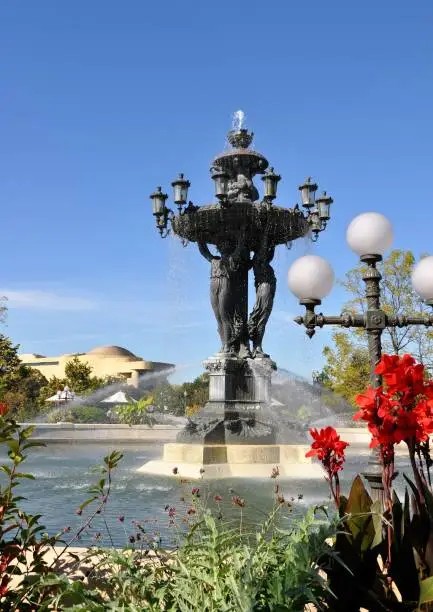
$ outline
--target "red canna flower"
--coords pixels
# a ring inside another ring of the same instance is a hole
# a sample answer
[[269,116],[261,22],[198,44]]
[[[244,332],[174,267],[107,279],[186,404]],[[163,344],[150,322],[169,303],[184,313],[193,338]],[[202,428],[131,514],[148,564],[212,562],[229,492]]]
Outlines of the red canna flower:
[[354,416],[355,420],[361,419],[366,421],[372,437],[370,447],[381,446],[388,460],[393,460],[393,445],[404,441],[409,444],[419,443],[428,439],[429,434],[433,432],[433,383],[425,380],[424,365],[416,363],[414,358],[409,355],[397,356],[383,355],[375,371],[382,376],[385,384],[385,389],[381,387],[377,389],[368,388],[366,393],[358,395],[355,400],[360,409]]
[[325,469],[330,475],[336,473],[343,468],[344,459],[344,451],[348,444],[347,442],[341,440],[335,429],[329,426],[318,431],[317,429],[310,429],[309,432],[314,441],[311,446],[311,450],[306,453],[306,457],[317,456],[322,463]]
[[9,409],[7,404],[3,402],[0,402],[0,416],[4,416],[8,411],[8,409]]
[[331,492],[338,510],[340,507],[340,486],[338,473],[343,467],[345,459],[344,452],[349,443],[341,440],[336,430],[332,427],[328,426],[319,430],[310,428],[309,432],[314,441],[311,445],[311,450],[306,453],[306,457],[317,456],[322,463],[326,473]]

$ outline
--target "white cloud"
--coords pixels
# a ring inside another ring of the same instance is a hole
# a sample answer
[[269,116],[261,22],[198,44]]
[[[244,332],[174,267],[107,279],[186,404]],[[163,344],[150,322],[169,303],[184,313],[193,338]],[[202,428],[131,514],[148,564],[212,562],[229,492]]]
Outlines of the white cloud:
[[21,309],[51,311],[86,311],[98,309],[96,302],[86,298],[62,295],[40,290],[11,290],[0,287],[0,295],[6,296],[7,300],[7,307],[10,309]]

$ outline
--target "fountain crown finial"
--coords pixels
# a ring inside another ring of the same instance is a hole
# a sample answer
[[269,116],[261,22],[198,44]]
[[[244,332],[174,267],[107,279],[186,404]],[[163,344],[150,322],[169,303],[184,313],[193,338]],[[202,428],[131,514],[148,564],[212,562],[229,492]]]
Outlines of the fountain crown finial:
[[232,130],[229,131],[227,138],[231,146],[236,149],[247,149],[250,145],[253,139],[254,134],[250,132],[244,127],[245,119],[245,113],[241,110],[237,110],[233,115],[232,126]]

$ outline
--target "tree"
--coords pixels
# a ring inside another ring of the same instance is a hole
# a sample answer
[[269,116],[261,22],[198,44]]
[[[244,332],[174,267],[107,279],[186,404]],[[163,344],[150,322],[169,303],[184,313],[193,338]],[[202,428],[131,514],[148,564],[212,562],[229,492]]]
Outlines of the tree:
[[0,323],[4,323],[5,320],[7,315],[7,308],[6,304],[7,298],[3,296],[0,296]]
[[19,345],[14,345],[9,337],[5,336],[4,334],[0,334],[0,371],[3,376],[7,376],[19,368],[21,364],[21,362],[18,356]]
[[18,356],[19,345],[14,345],[9,337],[0,333],[0,400],[8,404],[9,408],[17,419],[21,420],[32,416],[39,411],[40,402],[39,401],[41,389],[47,384],[47,381],[41,373],[22,364]]
[[65,378],[51,377],[43,391],[43,399],[45,400],[66,386],[72,391],[80,395],[84,395],[89,394],[103,386],[108,384],[106,380],[92,375],[92,367],[86,362],[82,362],[77,355],[65,364]]
[[67,383],[71,390],[78,394],[85,394],[94,391],[104,385],[104,379],[98,377],[92,376],[92,367],[86,362],[81,361],[78,356],[74,356],[71,360],[66,363],[65,368],[65,375]]
[[[355,395],[362,391],[369,382],[369,363],[367,347],[367,336],[364,329],[357,329],[348,331],[337,331],[332,335],[333,346],[326,346],[323,352],[326,362],[322,372],[314,373],[315,379],[319,381],[326,387],[346,398],[353,404]],[[400,315],[411,315],[428,312],[426,307],[413,289],[411,283],[411,274],[416,261],[412,251],[394,250],[378,267],[382,275],[381,288],[382,307],[387,314]],[[390,354],[401,354],[408,352],[428,368],[433,368],[433,332],[423,326],[411,326],[404,328],[386,328],[382,336],[383,352]],[[362,263],[347,273],[341,284],[353,298],[343,306],[343,312],[362,313],[366,310],[365,288],[362,278],[366,268]]]
[[153,393],[153,403],[159,411],[166,411],[177,416],[185,414],[185,398],[183,394],[182,387],[179,385],[172,385],[168,383],[164,383],[154,388]]
[[326,359],[326,363],[319,377],[322,385],[348,401],[355,407],[354,399],[356,395],[364,391],[369,379],[369,361],[367,349],[352,342],[350,336],[345,332],[336,332],[333,336],[334,347],[325,346],[323,353]]
[[[382,275],[381,288],[382,309],[388,314],[399,315],[406,315],[425,314],[429,313],[427,307],[413,289],[411,282],[411,275],[416,262],[412,251],[393,250],[390,254],[378,267]],[[428,368],[433,368],[433,332],[423,326],[395,327],[386,328],[382,337],[383,351],[389,354],[402,354],[406,352],[410,353]],[[364,284],[362,277],[366,269],[366,265],[360,264],[346,274],[345,280],[340,283],[353,297],[344,307],[344,311],[362,313],[366,311],[366,300],[364,296]],[[351,333],[352,337],[359,343],[366,346],[367,341],[365,332],[359,329]]]
[[209,398],[209,373],[205,372],[199,376],[192,382],[187,382],[183,383],[181,390],[185,400],[185,404],[188,406],[203,407]]

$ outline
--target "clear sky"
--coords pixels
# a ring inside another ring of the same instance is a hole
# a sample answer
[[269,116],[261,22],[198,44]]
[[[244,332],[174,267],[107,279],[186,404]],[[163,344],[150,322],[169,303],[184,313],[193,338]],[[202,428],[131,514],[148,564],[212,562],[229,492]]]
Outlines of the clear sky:
[[[328,258],[340,278],[357,260],[345,244],[345,226],[360,212],[374,210],[387,214],[395,225],[395,247],[412,249],[415,253],[432,252],[433,202],[431,182],[433,163],[433,2],[425,1],[301,2],[207,1],[85,0],[5,0],[0,3],[0,179],[1,240],[0,294],[9,295],[8,333],[25,351],[53,355],[65,352],[83,352],[102,344],[119,344],[148,359],[170,361],[180,366],[176,381],[200,373],[202,360],[214,353],[219,344],[208,296],[208,264],[191,244],[186,250],[177,241],[158,238],[148,196],[159,183],[170,189],[170,182],[180,170],[191,180],[190,196],[196,204],[211,201],[213,188],[208,171],[212,157],[222,150],[234,110],[244,109],[257,146],[281,174],[278,204],[290,206],[298,199],[297,185],[309,174],[334,196],[331,224],[315,246],[299,241],[290,252],[281,246],[276,257],[277,297],[264,345],[280,365],[306,376],[322,364],[321,351],[330,331],[319,331],[311,342],[290,319],[301,310],[285,285],[287,270],[292,260],[308,251]],[[325,312],[337,314],[346,296],[338,286],[322,306]]]

